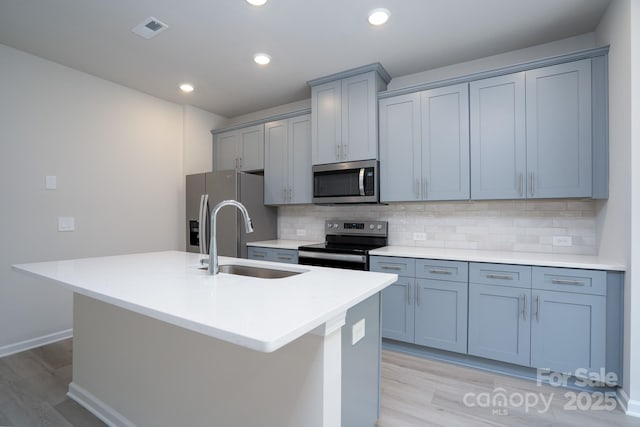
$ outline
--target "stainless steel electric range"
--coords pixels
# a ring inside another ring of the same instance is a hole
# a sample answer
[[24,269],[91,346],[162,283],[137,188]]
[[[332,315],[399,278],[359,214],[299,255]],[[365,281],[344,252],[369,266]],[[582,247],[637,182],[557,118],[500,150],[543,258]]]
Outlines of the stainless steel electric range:
[[388,225],[385,221],[339,220],[326,220],[325,225],[325,243],[301,246],[298,249],[298,260],[299,264],[359,270],[369,270],[369,251],[387,245],[388,231]]

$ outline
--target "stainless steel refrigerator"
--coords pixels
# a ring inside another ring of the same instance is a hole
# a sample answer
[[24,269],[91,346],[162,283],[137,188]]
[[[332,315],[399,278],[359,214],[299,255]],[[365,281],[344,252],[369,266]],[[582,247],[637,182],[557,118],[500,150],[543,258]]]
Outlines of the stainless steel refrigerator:
[[239,210],[228,206],[221,209],[218,214],[217,221],[217,246],[219,255],[226,256],[247,258],[246,242],[277,239],[277,208],[264,206],[264,181],[263,176],[238,172],[232,170],[190,175],[186,175],[186,218],[187,226],[186,251],[207,254],[209,249],[211,213],[216,204],[223,200],[232,199],[241,202],[247,209],[254,227],[254,232],[247,234],[244,228]]

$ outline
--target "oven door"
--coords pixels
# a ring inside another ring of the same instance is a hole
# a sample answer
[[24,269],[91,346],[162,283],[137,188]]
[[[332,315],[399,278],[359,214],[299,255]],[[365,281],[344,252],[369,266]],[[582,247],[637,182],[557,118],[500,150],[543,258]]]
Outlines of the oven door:
[[379,202],[378,193],[378,165],[376,160],[367,160],[369,161],[349,162],[313,166],[313,203],[320,204],[353,203],[375,203]]
[[299,249],[298,252],[298,264],[316,266],[368,271],[369,268],[368,255],[335,253],[327,252],[318,252]]

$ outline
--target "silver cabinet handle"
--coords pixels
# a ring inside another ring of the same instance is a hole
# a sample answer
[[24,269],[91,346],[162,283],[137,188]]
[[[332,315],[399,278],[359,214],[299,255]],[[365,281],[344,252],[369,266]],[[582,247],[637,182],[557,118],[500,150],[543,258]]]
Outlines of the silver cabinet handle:
[[407,287],[407,301],[408,305],[410,305],[412,304],[411,295],[411,284],[408,284]]
[[526,314],[527,298],[527,294],[525,293],[523,297],[524,300],[523,305],[523,320],[526,321]]
[[282,260],[290,260],[293,258],[290,256],[278,256],[277,259]]
[[534,172],[531,172],[530,179],[531,179],[530,184],[530,190],[532,197],[535,193],[535,176]]
[[348,157],[348,144],[343,144],[343,157],[345,161]]
[[238,158],[235,158],[235,168],[236,170],[239,169],[238,162]]
[[243,158],[241,157],[240,156],[238,160],[239,162],[239,169],[241,169],[243,164]]
[[283,202],[286,202],[287,200],[287,191],[286,187],[283,187],[282,192],[283,190]]
[[423,184],[422,192],[423,194],[423,199],[427,199],[427,190],[428,182],[427,178],[425,178]]
[[519,178],[519,192],[521,197],[525,196],[524,195],[523,193],[524,189],[524,178],[523,173],[520,173]]
[[336,151],[335,155],[337,160],[341,159],[340,158],[340,144],[336,144]]
[[416,304],[419,305],[420,305],[420,285],[416,283]]
[[574,280],[556,279],[552,279],[552,283],[555,284],[568,285],[581,286],[585,285],[583,281]]
[[261,253],[254,252],[254,257],[263,258],[265,258],[265,254]]
[[381,266],[381,269],[386,270],[391,270],[398,271],[403,270],[399,267],[393,266]]
[[536,296],[536,321],[538,321],[539,323],[540,315],[540,295]]
[[419,199],[420,197],[420,182],[418,178],[416,178],[415,183],[415,189],[416,199]]
[[509,275],[493,274],[487,274],[486,276],[487,278],[505,280],[513,280],[513,276]]
[[431,269],[430,268],[429,273],[436,274],[451,275],[452,273],[452,272],[448,270],[435,269]]
[[289,187],[289,202],[293,201],[292,200],[292,194],[293,190],[292,187]]

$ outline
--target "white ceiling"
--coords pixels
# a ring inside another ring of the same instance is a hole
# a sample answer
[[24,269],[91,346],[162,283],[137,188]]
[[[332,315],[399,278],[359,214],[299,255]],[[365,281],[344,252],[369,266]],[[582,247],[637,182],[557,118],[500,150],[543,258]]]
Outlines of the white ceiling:
[[[307,80],[378,61],[395,77],[479,58],[589,32],[595,29],[610,0],[269,0],[265,7],[257,8],[239,0],[0,0],[0,43],[10,46],[117,83],[178,103],[187,103],[224,116],[230,117],[307,98],[310,94]],[[136,36],[130,30],[150,15],[170,25],[168,29],[149,41]],[[377,28],[367,23],[367,12],[376,7],[387,7],[391,12],[391,19],[385,26]],[[265,51],[274,58],[268,67],[260,67],[252,62],[253,54]],[[192,82],[197,90],[187,95],[178,91],[178,84],[185,81]]]

